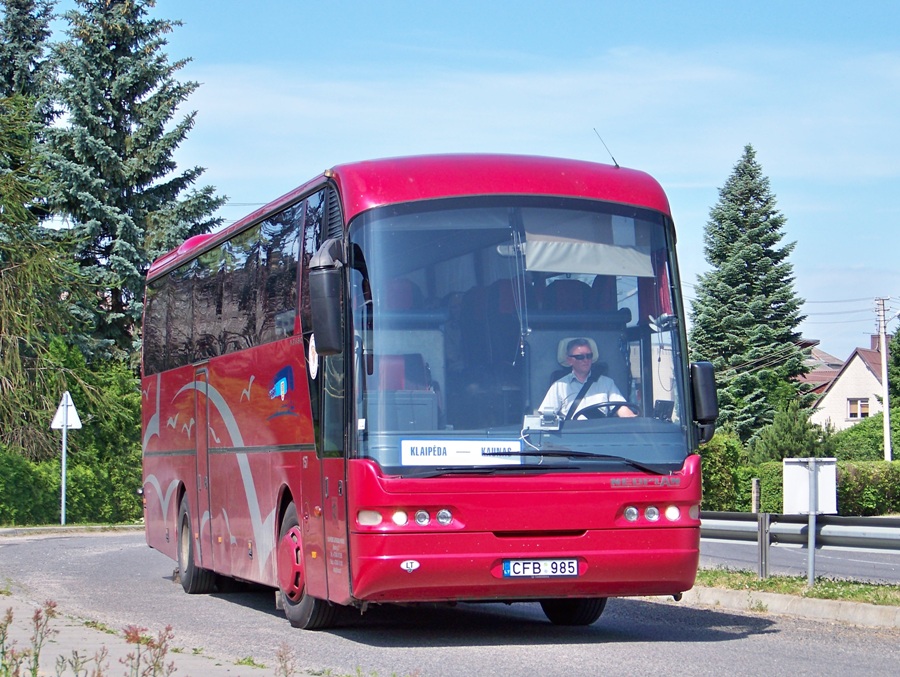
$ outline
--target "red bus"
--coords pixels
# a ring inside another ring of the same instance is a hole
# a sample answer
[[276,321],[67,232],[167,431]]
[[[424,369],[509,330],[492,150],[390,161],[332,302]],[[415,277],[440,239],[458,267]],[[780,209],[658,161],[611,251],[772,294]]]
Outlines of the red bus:
[[582,626],[596,621],[610,596],[678,594],[693,586],[699,558],[700,462],[696,447],[711,435],[718,408],[710,364],[687,362],[684,314],[675,256],[675,233],[666,196],[656,181],[642,172],[580,161],[500,155],[447,155],[376,160],[337,166],[218,233],[194,237],[153,263],[147,278],[143,332],[143,488],[147,544],[177,561],[182,585],[189,594],[213,591],[220,576],[270,585],[292,626],[328,628],[342,606],[427,602],[538,602],[553,623]]

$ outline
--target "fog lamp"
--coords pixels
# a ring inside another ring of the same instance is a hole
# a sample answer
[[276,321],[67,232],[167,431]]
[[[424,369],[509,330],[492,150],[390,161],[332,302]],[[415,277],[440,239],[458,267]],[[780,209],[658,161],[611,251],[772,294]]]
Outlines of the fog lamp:
[[377,510],[361,510],[358,512],[357,519],[358,523],[363,526],[376,526],[382,522],[382,515]]

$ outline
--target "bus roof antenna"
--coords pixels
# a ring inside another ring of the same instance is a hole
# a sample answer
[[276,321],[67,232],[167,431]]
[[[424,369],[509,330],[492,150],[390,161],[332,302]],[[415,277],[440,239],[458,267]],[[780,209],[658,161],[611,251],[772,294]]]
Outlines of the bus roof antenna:
[[597,130],[594,127],[593,130],[600,140],[606,150],[609,154],[616,168],[620,168],[620,167],[614,157]]

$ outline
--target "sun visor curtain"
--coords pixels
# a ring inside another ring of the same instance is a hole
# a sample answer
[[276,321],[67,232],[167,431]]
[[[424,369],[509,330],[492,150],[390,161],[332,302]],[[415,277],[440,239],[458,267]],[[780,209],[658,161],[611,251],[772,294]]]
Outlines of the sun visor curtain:
[[561,271],[577,274],[595,274],[646,277],[654,277],[654,272],[650,255],[635,248],[581,240],[575,241],[540,233],[536,233],[526,230],[526,268],[530,271],[556,272]]

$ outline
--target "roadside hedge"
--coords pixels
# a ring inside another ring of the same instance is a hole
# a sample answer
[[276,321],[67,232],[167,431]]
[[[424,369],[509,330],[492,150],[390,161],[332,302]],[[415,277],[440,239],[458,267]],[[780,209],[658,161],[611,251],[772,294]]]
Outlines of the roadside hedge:
[[[85,451],[83,458],[67,458],[66,489],[66,523],[121,523],[135,521],[141,517],[141,505],[135,489],[140,486],[140,457],[102,463]],[[59,524],[61,520],[61,464],[59,458],[35,463],[19,455],[0,448],[0,526],[18,526]]]
[[[838,514],[845,516],[876,516],[900,513],[900,460],[889,463],[884,461],[837,461],[837,500]],[[703,509],[748,512],[752,511],[752,478],[760,478],[760,511],[779,514],[783,512],[783,465],[779,462],[768,462],[755,466],[741,466],[732,469],[724,490],[720,492],[717,486],[704,484],[704,496]],[[731,502],[707,501],[707,497],[712,491],[714,496],[734,496]],[[718,463],[710,479],[714,480],[720,471]]]

